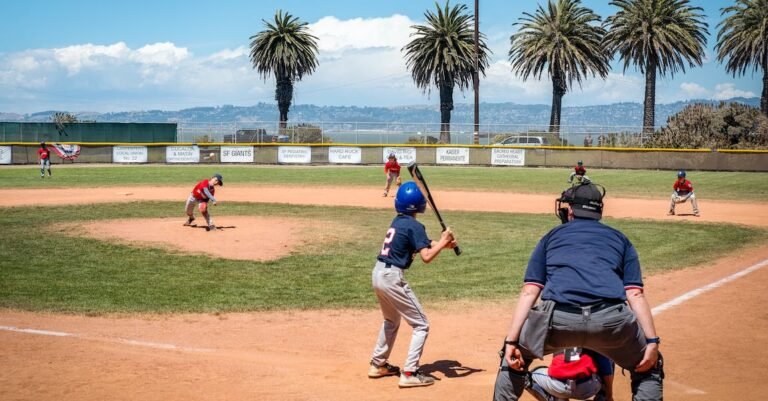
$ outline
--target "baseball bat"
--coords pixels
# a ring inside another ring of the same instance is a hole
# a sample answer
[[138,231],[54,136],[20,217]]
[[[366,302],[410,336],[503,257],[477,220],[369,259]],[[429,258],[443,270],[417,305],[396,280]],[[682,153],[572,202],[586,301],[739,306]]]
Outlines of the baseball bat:
[[[430,191],[423,176],[416,163],[412,162],[406,167],[413,178],[416,184],[427,199],[430,206],[434,212],[444,232],[447,228],[446,225],[436,206]],[[453,250],[458,257],[462,252],[457,245]]]

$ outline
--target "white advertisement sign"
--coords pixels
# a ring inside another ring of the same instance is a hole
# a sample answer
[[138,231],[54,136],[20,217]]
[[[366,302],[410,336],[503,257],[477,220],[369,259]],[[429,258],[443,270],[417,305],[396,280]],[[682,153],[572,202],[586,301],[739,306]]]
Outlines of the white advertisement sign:
[[113,163],[147,163],[148,159],[148,150],[146,146],[115,146],[113,149]]
[[167,146],[166,149],[166,163],[199,163],[200,159],[200,149],[196,146]]
[[251,146],[221,146],[221,162],[230,163],[253,163],[254,159],[254,148]]
[[523,149],[497,148],[492,149],[491,165],[514,166],[525,166],[525,150]]
[[357,147],[329,147],[328,152],[328,158],[330,163],[360,164],[362,161],[362,152],[361,148]]
[[385,164],[388,160],[388,156],[393,153],[395,154],[399,164],[402,166],[416,161],[416,148],[389,147],[385,147],[383,150],[383,161]]
[[436,148],[436,164],[469,164],[469,148]]
[[311,163],[311,148],[302,146],[279,146],[278,149],[278,163],[302,163],[304,164]]
[[12,153],[12,147],[10,146],[0,146],[0,164],[11,164],[12,162],[11,151]]

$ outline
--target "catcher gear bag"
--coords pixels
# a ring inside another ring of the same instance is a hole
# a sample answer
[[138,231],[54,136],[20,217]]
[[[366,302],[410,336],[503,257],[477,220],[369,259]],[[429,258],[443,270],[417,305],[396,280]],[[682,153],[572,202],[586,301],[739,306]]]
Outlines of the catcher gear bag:
[[401,185],[397,192],[395,199],[395,208],[398,213],[404,213],[408,214],[417,212],[422,214],[425,210],[426,206],[426,199],[419,189],[415,182],[410,181]]

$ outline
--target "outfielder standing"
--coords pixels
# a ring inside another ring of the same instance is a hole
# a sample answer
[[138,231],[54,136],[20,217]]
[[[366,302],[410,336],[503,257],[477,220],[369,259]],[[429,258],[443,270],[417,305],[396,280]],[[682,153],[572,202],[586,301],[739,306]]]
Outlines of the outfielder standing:
[[673,189],[674,191],[671,197],[670,209],[669,210],[668,215],[675,215],[675,207],[677,203],[684,203],[690,199],[693,209],[694,217],[699,217],[700,215],[695,194],[694,193],[692,183],[686,179],[686,173],[684,170],[680,170],[677,175],[677,179],[673,185]]
[[186,212],[188,219],[184,226],[191,226],[195,219],[194,214],[194,207],[199,204],[199,209],[206,221],[206,232],[216,228],[208,211],[208,202],[210,201],[214,206],[218,203],[214,196],[215,190],[215,185],[223,186],[223,179],[221,174],[215,173],[212,178],[200,181],[193,189],[188,198],[186,204]]
[[386,179],[386,183],[385,190],[383,194],[384,197],[388,196],[388,193],[390,189],[392,183],[394,180],[399,188],[401,180],[400,177],[400,171],[401,167],[397,161],[396,155],[393,153],[389,153],[388,160],[384,168]]
[[[543,236],[531,255],[525,274],[524,283],[504,344],[503,354],[494,392],[494,401],[517,401],[525,387],[526,372],[533,359],[566,348],[583,347],[600,353],[631,373],[633,400],[658,401],[663,400],[663,372],[659,344],[651,311],[643,292],[642,274],[636,250],[624,234],[601,223],[604,190],[594,184],[583,184],[568,188],[557,201],[556,208],[563,223]],[[540,294],[542,302],[533,307]]]
[[49,177],[52,177],[51,170],[50,152],[45,142],[40,142],[40,147],[37,151],[40,164],[40,170],[41,178],[44,178],[45,167],[47,166],[48,172]]
[[[454,248],[456,243],[449,228],[443,231],[439,241],[431,241],[428,237],[424,226],[415,219],[416,214],[425,212],[426,199],[414,182],[407,182],[400,187],[396,194],[395,207],[397,214],[386,233],[384,241],[372,273],[372,284],[384,318],[372,356],[368,375],[371,379],[400,374],[399,386],[404,388],[433,385],[435,379],[419,371],[419,362],[429,330],[429,323],[419,301],[404,278],[404,273],[411,265],[417,252],[424,263],[429,263],[445,248]],[[413,329],[408,355],[401,374],[399,367],[387,363],[390,355],[399,330],[401,319],[405,320]]]

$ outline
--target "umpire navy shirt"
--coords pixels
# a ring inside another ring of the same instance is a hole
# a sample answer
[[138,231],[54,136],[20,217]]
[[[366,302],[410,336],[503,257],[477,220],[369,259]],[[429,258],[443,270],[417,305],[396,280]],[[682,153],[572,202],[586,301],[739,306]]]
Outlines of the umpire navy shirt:
[[596,220],[584,219],[575,219],[553,229],[540,240],[530,258],[523,282],[543,288],[541,300],[553,300],[559,303],[578,306],[592,304],[603,301],[626,301],[625,291],[632,288],[642,288],[643,284],[637,252],[629,240],[619,231],[603,224]]
[[377,260],[400,268],[407,269],[412,263],[414,254],[424,248],[431,247],[431,241],[428,237],[424,226],[413,217],[409,215],[399,214],[393,220],[387,233],[381,250]]

